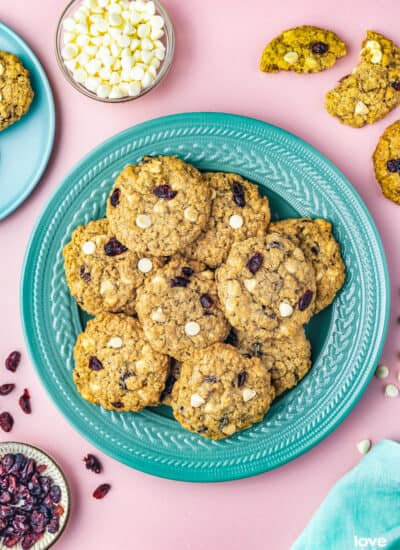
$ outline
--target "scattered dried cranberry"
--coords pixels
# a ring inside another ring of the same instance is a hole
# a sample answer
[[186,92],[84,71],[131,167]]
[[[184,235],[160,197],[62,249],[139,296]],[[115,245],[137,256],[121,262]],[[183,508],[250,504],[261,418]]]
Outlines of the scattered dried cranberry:
[[311,252],[315,255],[318,255],[320,250],[319,246],[316,244],[310,247],[312,248],[310,248]]
[[387,161],[387,169],[391,172],[393,173],[396,172],[400,173],[400,158],[396,158],[398,159],[391,159]]
[[174,198],[177,194],[177,191],[172,190],[172,189],[169,185],[165,184],[164,185],[160,185],[154,188],[153,193],[159,198],[165,199],[166,200],[170,200]]
[[232,187],[233,199],[236,205],[240,207],[244,207],[246,203],[245,198],[244,188],[240,182],[233,182]]
[[190,282],[190,280],[185,277],[180,276],[176,276],[175,278],[170,280],[170,286],[173,287],[186,287]]
[[272,241],[268,243],[267,247],[270,248],[274,248],[283,249],[283,246],[281,242],[277,241]]
[[400,80],[396,80],[396,81],[391,82],[391,87],[397,91],[400,91]]
[[329,48],[328,44],[321,42],[313,42],[311,45],[311,49],[314,54],[321,55],[327,52]]
[[208,309],[210,309],[214,304],[213,300],[209,294],[205,293],[200,296],[200,302],[203,308]]
[[307,290],[301,297],[299,300],[298,306],[300,311],[307,309],[311,302],[313,297],[313,291],[309,290]]
[[97,499],[101,499],[105,497],[109,491],[111,487],[110,484],[105,483],[98,486],[93,493],[93,497]]
[[80,277],[86,282],[90,281],[91,277],[91,275],[86,265],[81,265],[80,268]]
[[247,372],[245,371],[243,371],[238,374],[238,387],[242,387],[244,384],[247,378]]
[[212,375],[209,375],[204,377],[204,382],[209,383],[216,383],[217,381],[217,377]]
[[[24,536],[21,543],[21,545],[23,550],[28,550],[41,538],[40,534],[33,533],[29,533],[25,535]],[[48,530],[51,533],[53,533],[50,529],[49,527]],[[55,534],[58,530],[57,528],[57,531],[54,531]]]
[[253,274],[254,274],[259,270],[262,265],[263,261],[263,255],[259,252],[257,252],[250,258],[247,264],[247,267],[249,271]]
[[7,383],[0,386],[0,396],[4,396],[7,395],[13,391],[15,387],[15,384],[9,383]]
[[13,426],[14,422],[13,418],[9,412],[4,412],[0,414],[0,427],[3,431],[8,432],[10,432]]
[[25,388],[23,393],[19,399],[19,403],[20,407],[25,414],[31,414],[31,410],[30,395],[29,390]]
[[122,408],[123,406],[122,402],[118,401],[116,401],[111,403],[112,406],[118,409]]
[[16,372],[17,369],[20,362],[21,357],[21,353],[17,351],[12,351],[6,359],[5,361],[5,365],[6,369],[12,372]]
[[94,371],[98,371],[104,368],[102,364],[98,358],[94,356],[91,356],[89,359],[89,368]]
[[104,250],[106,255],[109,256],[116,256],[121,254],[127,251],[128,249],[126,246],[121,243],[114,237],[112,237],[104,246]]
[[194,271],[191,267],[187,266],[185,266],[182,268],[182,272],[185,277],[191,277],[193,275]]
[[49,494],[53,502],[58,503],[60,502],[61,498],[61,490],[59,486],[55,484],[53,484],[50,489]]
[[87,469],[97,474],[101,472],[102,467],[100,462],[97,457],[92,454],[89,453],[83,460]]
[[120,190],[119,188],[115,188],[112,193],[110,197],[110,204],[114,207],[115,207],[119,204],[120,196]]

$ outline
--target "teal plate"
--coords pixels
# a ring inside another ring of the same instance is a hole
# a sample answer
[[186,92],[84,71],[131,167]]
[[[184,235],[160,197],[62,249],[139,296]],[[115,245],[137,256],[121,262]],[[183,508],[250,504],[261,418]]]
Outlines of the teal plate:
[[[387,267],[379,236],[365,205],[345,177],[322,155],[300,139],[278,128],[259,121],[234,115],[214,113],[190,113],[159,118],[131,128],[104,142],[75,166],[56,191],[37,223],[26,255],[22,281],[21,309],[26,340],[39,376],[56,404],[73,425],[90,441],[104,452],[130,466],[155,475],[189,481],[218,481],[246,477],[280,466],[310,449],[331,432],[347,415],[363,393],[373,373],[385,339],[389,308],[389,287]],[[313,368],[301,383],[274,403],[264,420],[252,428],[223,441],[209,441],[180,427],[166,406],[135,413],[109,412],[86,402],[77,394],[72,379],[74,342],[84,325],[85,319],[68,291],[64,274],[62,251],[74,228],[104,215],[106,198],[115,178],[125,165],[136,162],[145,155],[177,155],[204,170],[232,171],[258,183],[262,192],[269,196],[274,219],[292,216],[320,216],[331,220],[341,246],[347,270],[346,284],[331,307],[314,317],[306,329],[313,346]]]
[[12,212],[27,198],[39,181],[47,165],[53,147],[55,128],[55,112],[52,92],[43,68],[35,55],[26,43],[12,30],[0,21],[0,49],[18,55],[30,73],[32,87],[35,95],[29,112],[19,121],[0,133],[0,221]]

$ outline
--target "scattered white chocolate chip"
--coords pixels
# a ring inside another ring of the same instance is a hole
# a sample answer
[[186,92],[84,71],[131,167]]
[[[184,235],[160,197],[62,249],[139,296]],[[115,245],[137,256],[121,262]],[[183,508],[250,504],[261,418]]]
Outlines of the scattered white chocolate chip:
[[256,396],[256,391],[252,389],[248,388],[244,388],[242,392],[243,401],[246,402],[247,402],[252,399]]
[[389,374],[389,370],[387,366],[383,365],[379,365],[376,370],[375,372],[375,376],[380,379],[382,379],[386,378]]
[[281,316],[284,317],[290,317],[293,313],[293,307],[289,304],[285,302],[281,302],[279,305],[279,311]]
[[368,114],[369,110],[367,106],[362,101],[358,101],[355,107],[354,112],[357,115],[363,115]]
[[122,339],[119,337],[114,337],[110,338],[107,344],[107,346],[113,348],[118,349],[122,347],[123,343]]
[[387,384],[385,387],[385,396],[393,398],[398,397],[399,393],[399,390],[397,386],[393,384]]
[[136,224],[139,228],[144,229],[149,228],[152,224],[151,218],[148,215],[144,214],[138,214],[136,218]]
[[237,229],[241,228],[243,224],[243,220],[242,216],[238,215],[239,214],[235,214],[231,216],[229,220],[229,224],[232,229]]
[[153,311],[151,315],[151,319],[155,322],[165,322],[166,318],[162,308],[160,307],[157,308],[157,309]]
[[299,57],[299,55],[294,51],[290,51],[286,53],[283,58],[284,60],[285,61],[291,65],[297,62]]
[[191,405],[194,409],[195,408],[199,407],[205,403],[205,400],[198,394],[192,394],[190,400]]
[[191,336],[196,336],[200,331],[200,326],[197,322],[191,321],[187,323],[186,323],[184,328],[186,335]]
[[363,440],[362,440],[357,443],[357,447],[358,451],[362,454],[367,454],[369,451],[371,447],[371,442],[369,439],[365,439]]
[[139,271],[143,273],[148,273],[152,270],[153,266],[152,261],[148,258],[141,258],[138,262],[137,266],[138,266]]
[[366,42],[365,47],[370,50],[372,51],[375,50],[380,50],[381,48],[379,42],[374,40],[370,40]]
[[147,369],[147,365],[146,361],[143,360],[139,360],[135,362],[135,370],[137,374],[145,374]]
[[233,312],[235,309],[236,304],[234,300],[229,298],[225,301],[225,308],[227,312]]
[[82,246],[82,250],[85,255],[90,255],[94,253],[96,249],[96,246],[94,242],[92,241],[85,241]]
[[106,279],[107,280],[102,281],[100,287],[100,294],[105,294],[109,291],[114,291],[115,287],[114,286],[110,281]]
[[184,217],[187,221],[194,222],[198,219],[197,211],[192,207],[187,207],[184,211]]
[[370,59],[373,64],[379,64],[382,59],[382,52],[378,50],[371,52],[371,57]]
[[257,283],[256,279],[252,278],[250,279],[245,279],[244,281],[244,285],[247,290],[251,293],[253,292],[257,284]]

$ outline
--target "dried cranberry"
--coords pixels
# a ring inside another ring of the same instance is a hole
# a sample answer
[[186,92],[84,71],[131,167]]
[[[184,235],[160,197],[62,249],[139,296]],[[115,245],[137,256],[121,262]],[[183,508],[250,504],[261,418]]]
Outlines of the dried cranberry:
[[27,481],[35,472],[36,474],[36,464],[35,460],[31,459],[28,459],[20,473],[21,482],[22,481]]
[[27,535],[26,533],[22,539],[21,545],[23,550],[29,550],[41,537],[42,536],[34,533],[28,533]]
[[204,377],[204,382],[209,383],[216,383],[217,381],[217,377],[212,375],[209,375]]
[[98,371],[104,368],[101,362],[97,357],[93,356],[92,355],[89,359],[89,368],[94,371]]
[[7,432],[10,432],[13,426],[14,421],[13,418],[9,412],[4,412],[0,414],[0,427],[3,431]]
[[95,473],[100,473],[102,468],[100,462],[97,457],[92,454],[89,453],[83,460],[87,469]]
[[7,383],[0,386],[0,396],[4,396],[7,395],[13,391],[15,387],[15,384],[9,383]]
[[398,172],[400,173],[400,158],[396,158],[398,159],[391,159],[387,161],[387,169],[391,172],[393,173]]
[[397,91],[400,91],[400,80],[396,80],[392,82],[391,83],[391,87]]
[[21,535],[19,534],[10,534],[12,535],[8,535],[3,539],[3,543],[7,548],[11,548],[20,542],[21,538]]
[[11,501],[11,497],[10,493],[6,491],[2,491],[0,494],[0,503],[3,504],[9,504]]
[[313,297],[313,291],[309,290],[307,290],[301,297],[299,300],[298,306],[300,311],[307,309],[311,302]]
[[283,246],[281,242],[277,241],[270,241],[267,246],[267,248],[274,248],[283,249]]
[[121,254],[127,251],[128,249],[126,246],[121,243],[114,237],[112,237],[104,246],[104,250],[106,255],[109,256],[116,256]]
[[25,414],[31,414],[32,410],[31,409],[30,396],[29,392],[27,388],[25,388],[23,393],[19,399],[19,403],[20,407]]
[[1,464],[4,469],[5,474],[6,473],[10,470],[13,465],[15,461],[15,455],[11,454],[12,453],[7,453],[7,454],[3,456],[1,460]]
[[15,474],[19,474],[22,469],[24,468],[27,461],[26,457],[21,453],[16,453],[14,458],[14,462],[10,469],[9,468],[9,473]]
[[43,464],[37,466],[36,470],[38,473],[42,473],[47,469],[47,465]]
[[253,274],[254,274],[259,270],[262,265],[263,261],[263,255],[259,252],[257,252],[248,260],[247,267],[249,271]]
[[47,518],[43,513],[38,511],[39,510],[34,509],[31,514],[30,519],[31,527],[33,532],[36,533],[43,533],[45,530],[46,526],[48,522]]
[[190,282],[190,280],[185,277],[180,276],[176,276],[176,277],[170,280],[170,286],[173,287],[186,287]]
[[56,503],[60,502],[61,498],[61,490],[59,486],[55,484],[53,485],[52,485],[50,489],[49,494],[52,500]]
[[240,182],[233,182],[232,187],[233,199],[236,205],[240,207],[244,207],[246,203],[245,198],[244,188]]
[[14,517],[12,524],[14,529],[16,532],[21,534],[26,532],[29,528],[30,527],[29,522],[26,516],[22,514],[16,514]]
[[313,42],[311,45],[311,49],[314,54],[321,55],[327,52],[329,48],[328,44],[327,44],[323,42]]
[[91,279],[91,275],[89,270],[88,272],[88,269],[86,265],[81,265],[80,268],[80,277],[86,282],[90,281]]
[[14,515],[14,511],[12,507],[5,505],[0,505],[0,518],[9,518]]
[[311,252],[315,255],[318,255],[320,250],[319,246],[316,244],[310,247],[312,248],[310,248]]
[[126,391],[130,391],[129,390],[126,384],[126,380],[131,377],[134,376],[136,376],[136,374],[132,372],[126,371],[120,378],[119,386],[120,386],[122,390]]
[[119,188],[115,188],[112,193],[110,197],[110,204],[114,207],[115,207],[119,204],[120,196],[120,190]]
[[238,374],[238,387],[242,387],[244,384],[247,378],[247,372],[245,371],[243,371]]
[[105,497],[109,491],[111,487],[110,484],[105,483],[98,486],[93,493],[93,497],[97,499],[101,499]]
[[6,369],[12,372],[16,372],[17,369],[20,362],[21,356],[20,352],[16,351],[12,351],[6,359],[5,364]]
[[114,401],[116,402],[112,402],[111,405],[115,408],[119,409],[123,407],[123,403],[119,401]]
[[172,190],[172,189],[169,185],[165,184],[164,185],[160,185],[154,188],[153,192],[157,197],[162,199],[169,200],[173,199],[177,194],[177,191]]
[[194,271],[191,267],[187,266],[185,266],[182,268],[182,272],[185,277],[191,277],[193,275]]
[[200,296],[200,302],[203,308],[208,309],[210,309],[213,305],[214,304],[213,300],[209,294],[205,293]]
[[53,518],[49,523],[47,527],[48,532],[52,534],[54,534],[58,531],[60,527],[58,518]]

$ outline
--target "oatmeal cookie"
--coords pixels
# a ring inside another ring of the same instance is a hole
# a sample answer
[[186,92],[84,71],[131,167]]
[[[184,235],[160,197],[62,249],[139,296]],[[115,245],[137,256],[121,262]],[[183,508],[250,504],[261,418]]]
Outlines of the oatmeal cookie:
[[155,270],[163,265],[163,258],[141,256],[130,250],[116,239],[110,230],[109,225],[106,219],[100,219],[79,227],[72,233],[72,239],[65,247],[63,251],[67,283],[72,294],[83,309],[94,316],[102,311],[119,312],[130,314],[135,313],[136,289],[143,284],[146,277],[151,275]]
[[385,196],[389,199],[400,204],[400,121],[396,121],[385,130],[379,140],[373,156],[373,160],[376,178],[380,185]]
[[276,232],[283,235],[293,241],[295,245],[301,248],[306,258],[312,265],[315,271],[316,285],[315,313],[320,311],[332,303],[337,293],[343,285],[345,280],[345,267],[341,255],[339,245],[333,235],[331,223],[326,220],[322,219],[298,218],[300,219],[287,219],[277,222],[272,223],[270,227],[270,232]]
[[159,256],[168,256],[174,254],[188,245],[198,237],[207,224],[211,206],[211,190],[200,173],[192,166],[175,157],[145,157],[140,164],[125,167],[117,179],[107,202],[107,216],[111,229],[119,240],[138,253]]
[[400,103],[400,52],[398,46],[381,34],[369,30],[362,46],[360,62],[350,75],[344,76],[340,81],[337,87],[327,93],[325,106],[328,112],[339,119],[343,123],[353,127],[359,128],[367,124],[371,124],[384,117]]
[[166,353],[179,360],[185,360],[194,350],[206,347],[216,342],[223,341],[229,332],[229,326],[223,314],[218,298],[213,272],[206,269],[203,264],[176,256],[169,263],[159,270],[138,290],[136,309],[146,337],[154,349]]
[[230,323],[237,329],[249,332],[254,338],[283,337],[297,332],[299,326],[307,322],[313,314],[316,288],[314,271],[311,264],[306,260],[303,251],[288,239],[277,233],[270,232],[263,238],[251,238],[233,245],[227,260],[216,272],[217,286],[221,304]]
[[122,411],[138,411],[147,406],[156,405],[160,403],[160,396],[165,384],[168,373],[169,356],[154,351],[149,344],[145,341],[143,332],[137,320],[124,314],[102,313],[88,322],[85,331],[78,336],[74,352],[75,366],[73,377],[78,391],[83,398],[106,409]]
[[233,243],[252,237],[264,235],[270,220],[270,213],[268,199],[260,196],[258,186],[235,174],[227,173],[207,173],[203,175],[211,188],[212,200],[211,213],[208,223],[198,239],[183,251],[184,256],[206,263],[211,269],[220,266],[225,260]]
[[186,429],[211,439],[221,439],[232,435],[237,432],[245,429],[262,420],[274,397],[274,389],[270,382],[270,375],[259,358],[244,358],[235,347],[220,343],[195,352],[192,357],[183,363],[180,378],[174,389],[173,411],[175,417]]
[[0,51],[0,131],[5,129],[17,121],[28,112],[34,96],[30,81],[29,72],[23,65],[20,59],[15,55],[4,51]]
[[262,72],[294,71],[298,73],[312,73],[321,71],[330,68],[340,58],[346,55],[347,49],[345,44],[334,32],[309,25],[305,25],[287,30],[283,32],[269,43],[265,48],[263,52],[260,64],[260,68]]

